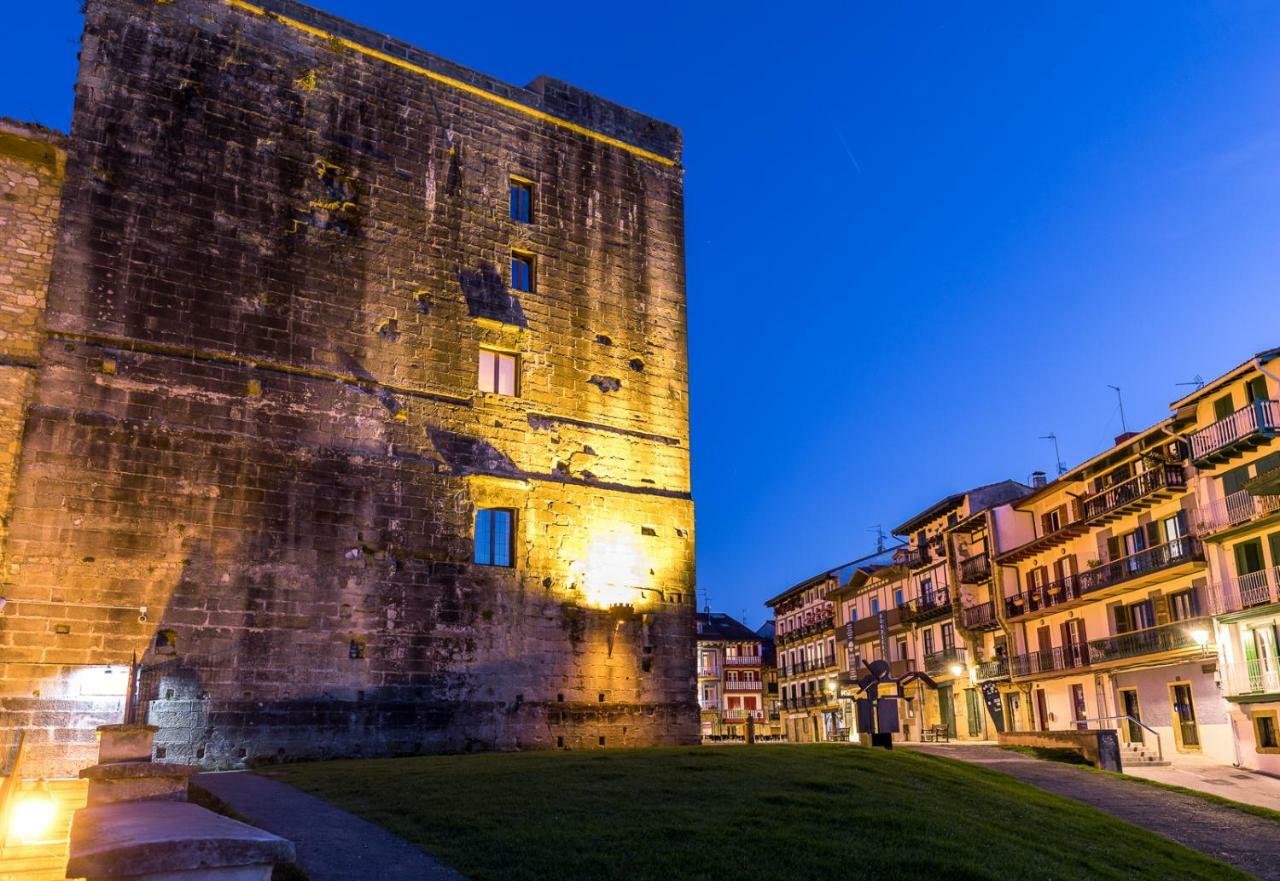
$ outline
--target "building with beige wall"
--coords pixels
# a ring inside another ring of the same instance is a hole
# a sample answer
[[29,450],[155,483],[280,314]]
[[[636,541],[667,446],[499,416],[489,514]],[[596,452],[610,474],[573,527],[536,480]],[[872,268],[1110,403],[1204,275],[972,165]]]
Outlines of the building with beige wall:
[[770,707],[776,700],[777,684],[773,669],[774,655],[772,642],[728,615],[707,610],[697,614],[698,688],[702,736],[703,740],[746,739],[749,727],[756,736],[776,736],[782,732],[776,710],[771,716]]
[[1172,405],[1188,445],[1191,464],[1197,471],[1197,506],[1191,513],[1192,528],[1199,534],[1208,566],[1219,664],[1218,677],[1235,746],[1234,760],[1243,766],[1280,774],[1280,448],[1273,442],[1280,433],[1280,380],[1277,375],[1280,348],[1261,353]]

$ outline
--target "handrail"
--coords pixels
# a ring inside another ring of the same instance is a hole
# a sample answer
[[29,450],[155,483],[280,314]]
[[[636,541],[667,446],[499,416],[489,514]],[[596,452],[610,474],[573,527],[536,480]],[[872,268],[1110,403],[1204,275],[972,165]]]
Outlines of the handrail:
[[1091,722],[1100,722],[1114,720],[1127,720],[1132,722],[1150,733],[1155,737],[1157,746],[1158,760],[1163,762],[1163,757],[1162,744],[1159,733],[1139,719],[1128,715],[1121,715],[1117,716],[1107,716],[1090,719],[1073,720],[1077,723],[1082,723],[1087,724]]
[[25,730],[17,730],[17,743],[12,766],[9,773],[0,787],[0,851],[2,851],[7,840],[9,825],[9,817],[13,798],[21,784],[21,768],[25,745]]

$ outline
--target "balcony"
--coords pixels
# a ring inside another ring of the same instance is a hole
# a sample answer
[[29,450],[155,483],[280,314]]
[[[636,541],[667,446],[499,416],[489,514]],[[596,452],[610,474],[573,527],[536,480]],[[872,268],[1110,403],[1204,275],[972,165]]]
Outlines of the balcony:
[[1087,646],[1076,645],[1066,648],[1056,647],[1046,651],[1037,651],[1015,656],[1011,660],[1010,669],[1013,677],[1023,677],[1071,670],[1089,667]]
[[924,623],[950,614],[951,608],[949,589],[945,588],[935,588],[934,590],[920,597],[906,602],[901,608],[902,621],[909,624]]
[[721,714],[722,720],[726,722],[743,722],[749,717],[763,722],[765,714],[763,710],[731,709],[726,709]]
[[1196,629],[1212,633],[1211,618],[1201,617],[1091,641],[1088,644],[1090,663],[1094,665],[1108,664],[1120,660],[1147,655],[1186,650],[1204,651],[1191,635]]
[[963,627],[969,630],[980,631],[997,629],[1000,625],[995,613],[995,602],[989,601],[977,605],[967,606],[962,609],[961,619]]
[[927,545],[920,545],[900,549],[895,556],[905,565],[909,568],[913,569],[922,567],[928,564],[931,560],[929,549]]
[[721,671],[718,665],[701,665],[698,667],[697,676],[705,678],[715,678],[719,677]]
[[1222,501],[1199,507],[1195,513],[1196,533],[1207,536],[1249,523],[1280,511],[1280,495],[1256,495],[1246,490],[1242,490],[1227,497]]
[[747,681],[739,680],[727,680],[722,684],[727,691],[748,691],[757,692],[761,691],[763,687],[763,683],[758,680],[751,680]]
[[814,621],[800,626],[784,634],[779,634],[776,641],[779,645],[792,643],[806,638],[823,634],[834,630],[834,617],[829,615]]
[[1280,431],[1280,402],[1272,400],[1256,401],[1190,436],[1192,461],[1199,467],[1224,463],[1266,443]]
[[801,659],[791,664],[784,665],[779,669],[782,676],[787,677],[825,671],[836,666],[837,662],[834,654],[820,656],[814,659]]
[[1009,660],[1005,655],[991,660],[982,662],[976,665],[974,671],[974,677],[976,682],[1008,678],[1009,674]]
[[1006,598],[1006,617],[1013,618],[1028,615],[1054,608],[1073,605],[1092,594],[1097,594],[1122,585],[1132,588],[1156,575],[1184,565],[1203,564],[1205,551],[1197,538],[1185,536],[1175,540],[1062,579],[1038,588]]
[[1280,694],[1280,660],[1271,656],[1257,658],[1245,659],[1243,663],[1232,665],[1226,672],[1225,680],[1227,700],[1265,696],[1270,698]]
[[874,635],[879,632],[880,626],[879,615],[885,616],[885,628],[891,630],[904,623],[907,616],[905,608],[896,607],[883,612],[863,618],[845,625],[845,633],[846,641],[852,641]]
[[787,697],[782,699],[781,704],[784,709],[791,710],[799,710],[809,708],[817,708],[826,706],[832,703],[834,698],[818,692],[814,692],[794,697]]
[[981,584],[991,579],[991,562],[986,552],[960,560],[959,566],[959,578],[962,583],[971,584]]
[[1175,464],[1163,464],[1133,476],[1100,492],[1081,500],[1081,508],[1084,518],[1091,527],[1105,525],[1132,511],[1172,497],[1175,493],[1186,489],[1186,480],[1183,466]]
[[728,656],[723,659],[726,666],[760,666],[762,662],[762,658],[756,654],[751,656]]
[[950,647],[924,656],[924,664],[925,672],[932,676],[951,672],[950,667],[957,664],[963,666],[965,662],[965,650],[960,647]]
[[1067,505],[1067,514],[1068,522],[1000,555],[999,562],[1004,563],[1016,563],[1042,553],[1053,547],[1085,533],[1088,529],[1088,525],[1083,516],[1078,500],[1072,498]]
[[1230,578],[1225,584],[1219,583],[1212,585],[1211,596],[1212,614],[1220,614],[1280,603],[1280,565],[1271,569],[1266,569]]

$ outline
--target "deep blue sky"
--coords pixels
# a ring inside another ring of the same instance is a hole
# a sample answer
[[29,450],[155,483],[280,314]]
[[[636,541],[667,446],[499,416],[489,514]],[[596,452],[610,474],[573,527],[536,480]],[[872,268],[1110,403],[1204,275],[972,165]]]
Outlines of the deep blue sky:
[[[1053,10],[1034,4],[724,4],[652,3],[642,6],[573,2],[535,10],[526,3],[442,4],[321,0],[322,7],[514,83],[548,73],[679,125],[684,129],[699,589],[718,608],[761,623],[762,600],[807,575],[867,551],[875,523],[890,528],[949,491],[1053,467],[1051,446],[1037,436],[1056,431],[1068,465],[1105,448],[1121,427],[1110,384],[1122,385],[1130,428],[1157,421],[1196,373],[1212,378],[1280,337],[1280,3],[1063,3]],[[75,0],[53,0],[8,9],[10,76],[0,80],[0,113],[67,129],[80,21]]]

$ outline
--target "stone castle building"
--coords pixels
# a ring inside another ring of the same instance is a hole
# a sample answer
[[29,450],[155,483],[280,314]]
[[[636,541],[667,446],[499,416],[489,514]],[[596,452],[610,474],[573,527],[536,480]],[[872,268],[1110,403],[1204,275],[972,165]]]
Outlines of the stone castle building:
[[218,766],[331,755],[688,743],[698,735],[679,131],[551,78],[516,88],[287,0],[89,0],[70,138],[10,126],[0,132],[0,217],[7,245],[0,262],[0,725],[27,732],[27,773],[66,774],[92,761],[94,725],[118,720],[131,656],[140,657],[139,694],[163,759]]

